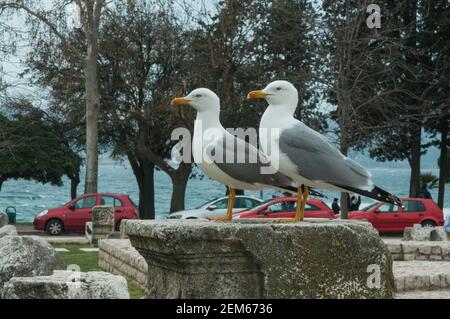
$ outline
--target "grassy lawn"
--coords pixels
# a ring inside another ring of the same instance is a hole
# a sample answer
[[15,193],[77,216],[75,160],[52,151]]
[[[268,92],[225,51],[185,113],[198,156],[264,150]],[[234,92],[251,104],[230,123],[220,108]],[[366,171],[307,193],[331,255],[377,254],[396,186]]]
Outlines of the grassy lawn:
[[[102,271],[98,266],[98,252],[84,252],[79,249],[82,248],[93,248],[88,244],[84,245],[78,244],[52,244],[56,248],[65,248],[71,252],[60,252],[59,254],[63,257],[64,261],[67,266],[74,264],[80,267],[82,272],[97,271]],[[144,296],[144,291],[136,287],[128,280],[128,287],[131,299],[139,299]]]

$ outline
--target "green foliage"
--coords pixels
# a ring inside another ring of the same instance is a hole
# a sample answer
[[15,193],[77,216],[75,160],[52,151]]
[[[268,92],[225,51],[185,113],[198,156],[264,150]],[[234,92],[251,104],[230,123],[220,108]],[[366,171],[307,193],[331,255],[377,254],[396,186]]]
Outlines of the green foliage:
[[81,163],[80,157],[72,151],[68,145],[62,140],[61,135],[52,123],[43,119],[43,112],[34,110],[27,113],[14,115],[9,118],[0,114],[0,181],[3,182],[9,179],[17,179],[21,178],[29,180],[33,180],[43,183],[50,183],[56,185],[62,185],[62,176],[73,173],[78,171]]
[[[437,177],[433,174],[429,172],[427,172],[421,174],[421,181],[422,183],[426,183],[430,189],[438,188],[439,186],[439,178]],[[450,183],[450,157],[447,157],[447,170],[448,170],[446,175],[447,177],[445,181],[445,183]],[[441,164],[440,166],[440,160],[438,160],[438,164],[440,168]],[[446,152],[450,153],[450,149]]]
[[420,177],[421,178],[421,182],[426,184],[429,189],[439,188],[438,187],[439,179],[431,173],[429,172],[425,172],[427,173],[422,173]]

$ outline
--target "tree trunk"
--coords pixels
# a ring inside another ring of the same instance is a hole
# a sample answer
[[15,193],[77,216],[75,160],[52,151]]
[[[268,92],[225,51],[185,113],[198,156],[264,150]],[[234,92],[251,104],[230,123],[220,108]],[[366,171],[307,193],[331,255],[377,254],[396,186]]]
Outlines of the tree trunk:
[[97,65],[98,47],[98,29],[94,27],[90,28],[87,28],[87,52],[85,62],[85,80],[86,102],[86,165],[85,188],[85,193],[97,193],[98,189],[98,122],[99,102]]
[[[411,118],[409,122],[409,130],[410,134],[409,145],[410,149],[409,156],[409,160],[411,171],[409,193],[410,197],[415,197],[420,188],[420,171],[421,165],[420,161],[421,153],[421,137],[422,123],[420,119],[422,116],[422,103],[412,98],[409,102],[409,106],[410,110],[408,112]],[[405,27],[409,29],[405,34],[406,38],[405,43],[409,50],[417,53],[417,0],[404,2],[405,7],[403,11],[403,18]],[[407,89],[414,91],[419,95],[422,89],[417,87],[415,84],[416,80],[416,75],[408,74],[405,79],[408,86]],[[405,56],[406,65],[417,66],[419,62],[415,54],[406,51]]]
[[411,153],[410,164],[411,172],[409,197],[415,197],[417,193],[420,189],[420,183],[421,155],[421,126],[418,122],[413,122],[411,126]]
[[155,203],[154,180],[154,175],[155,165],[152,163],[142,158],[138,160],[136,157],[131,154],[128,154],[128,158],[134,174],[136,178],[139,190],[139,215],[141,219],[155,219]]
[[440,160],[439,169],[440,167],[439,178],[438,203],[438,205],[442,210],[444,206],[445,192],[445,185],[447,178],[447,173],[449,168],[447,167],[448,163],[447,156],[448,158],[448,147],[449,121],[449,115],[447,115],[442,118],[441,127],[441,134],[440,153],[440,157],[439,162]]
[[[342,101],[339,106],[339,113],[340,135],[340,150],[343,155],[347,156],[349,147],[348,134],[348,114],[349,102],[345,93],[341,101]],[[343,219],[348,219],[348,209],[349,205],[348,200],[348,192],[342,192],[340,198],[340,207],[341,211],[340,218]]]
[[141,185],[139,188],[139,214],[141,219],[155,219],[155,201],[154,178],[155,164],[146,163],[142,168],[143,173]]
[[180,211],[185,209],[185,198],[187,185],[192,168],[191,164],[181,163],[176,173],[171,176],[173,189],[171,200],[170,213]]
[[70,189],[71,194],[71,198],[72,200],[76,198],[77,196],[77,188],[80,182],[79,174],[74,175],[76,176],[69,176],[69,177],[71,181],[71,191]]

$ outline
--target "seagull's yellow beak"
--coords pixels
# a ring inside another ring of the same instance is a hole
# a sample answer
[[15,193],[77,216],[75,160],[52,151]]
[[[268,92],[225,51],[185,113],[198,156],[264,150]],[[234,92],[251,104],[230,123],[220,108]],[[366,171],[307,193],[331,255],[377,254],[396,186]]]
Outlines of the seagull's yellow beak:
[[256,90],[258,91],[253,91],[248,94],[247,99],[264,99],[269,95],[261,90]]
[[181,106],[186,105],[190,103],[190,100],[186,99],[188,98],[182,97],[183,98],[178,97],[178,98],[173,99],[171,103],[171,105],[176,106]]

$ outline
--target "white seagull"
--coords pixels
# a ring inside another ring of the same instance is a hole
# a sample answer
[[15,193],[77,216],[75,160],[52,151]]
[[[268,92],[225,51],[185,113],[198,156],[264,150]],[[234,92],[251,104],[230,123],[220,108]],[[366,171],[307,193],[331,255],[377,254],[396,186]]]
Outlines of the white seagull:
[[[220,122],[220,101],[218,96],[209,89],[200,88],[193,91],[185,97],[174,99],[171,104],[175,106],[188,105],[192,106],[197,112],[194,128],[193,146],[192,147],[194,160],[207,176],[229,187],[229,197],[226,217],[219,218],[219,220],[231,220],[235,196],[235,189],[258,190],[265,188],[274,188],[296,193],[295,183],[272,166],[266,156],[254,146],[231,134],[224,129]],[[273,174],[261,174],[262,167],[270,169]],[[239,161],[239,156],[245,151],[245,162]]]
[[[325,137],[293,117],[298,103],[298,91],[292,84],[286,81],[275,81],[262,90],[249,92],[248,99],[265,99],[269,104],[261,119],[259,131],[259,136],[261,143],[261,149],[271,158],[274,153],[279,157],[279,171],[295,181],[298,192],[303,198],[303,207],[297,213],[293,221],[303,220],[304,206],[308,196],[308,187],[313,187],[342,192],[352,192],[381,201],[388,202],[402,206],[401,200],[395,196],[374,185],[369,171],[356,162],[340,153],[336,148],[327,141]],[[279,134],[269,134],[274,129],[279,130]],[[297,202],[298,208],[301,200],[298,195]]]

